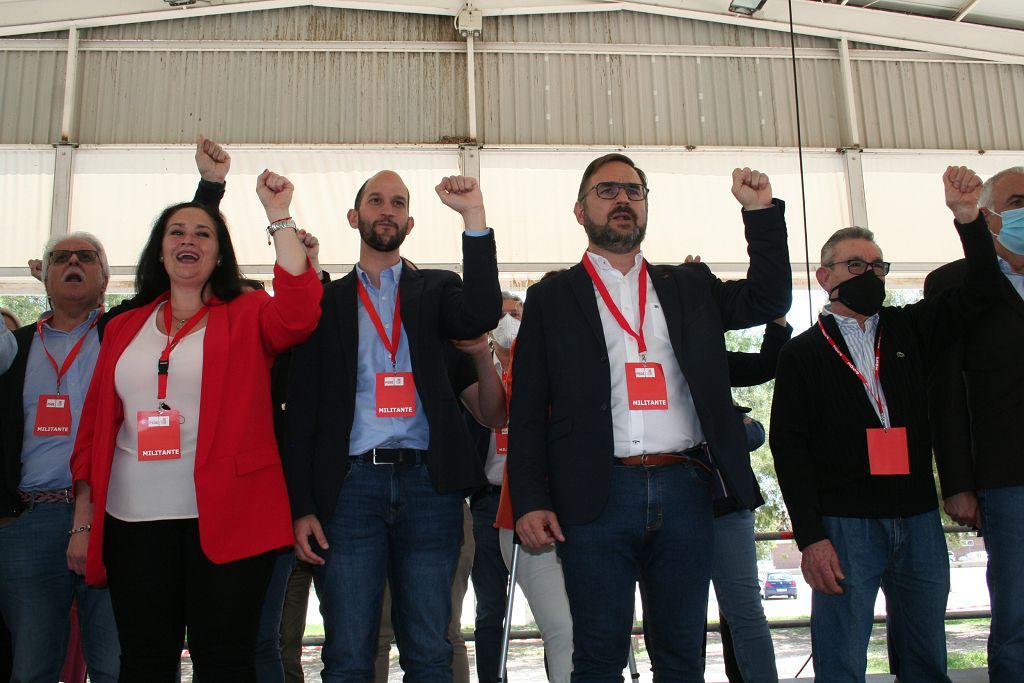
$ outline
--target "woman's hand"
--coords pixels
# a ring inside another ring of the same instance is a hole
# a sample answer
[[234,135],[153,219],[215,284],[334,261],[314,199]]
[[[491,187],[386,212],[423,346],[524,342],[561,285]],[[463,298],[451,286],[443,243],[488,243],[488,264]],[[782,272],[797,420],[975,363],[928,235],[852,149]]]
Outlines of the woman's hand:
[[290,217],[289,210],[294,190],[292,183],[285,177],[265,169],[262,174],[258,177],[256,190],[260,200],[264,207],[269,221],[273,222]]

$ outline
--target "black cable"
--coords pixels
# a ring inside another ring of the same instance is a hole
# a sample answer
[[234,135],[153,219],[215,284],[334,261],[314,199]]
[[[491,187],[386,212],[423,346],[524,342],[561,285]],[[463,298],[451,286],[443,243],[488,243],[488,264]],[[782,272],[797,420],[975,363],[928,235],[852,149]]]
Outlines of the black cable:
[[796,120],[801,198],[803,222],[805,265],[807,285],[809,321],[813,324],[815,318],[813,313],[810,264],[809,253],[809,242],[805,178],[800,111],[800,101],[795,43],[795,37],[792,0],[788,0],[789,16],[789,33],[791,52]]

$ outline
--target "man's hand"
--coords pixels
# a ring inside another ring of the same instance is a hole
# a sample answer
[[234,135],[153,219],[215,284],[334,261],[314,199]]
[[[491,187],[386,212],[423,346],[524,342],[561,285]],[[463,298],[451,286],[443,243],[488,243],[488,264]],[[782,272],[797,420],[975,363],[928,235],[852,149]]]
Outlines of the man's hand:
[[982,525],[976,494],[972,491],[965,491],[945,498],[943,505],[945,512],[955,521],[959,524],[981,529]]
[[76,533],[71,535],[66,553],[67,566],[70,571],[81,576],[85,576],[89,537],[90,531]]
[[840,564],[838,556],[830,541],[826,539],[812,544],[803,549],[802,553],[801,568],[804,578],[813,590],[830,595],[842,594],[843,590],[837,581],[845,579]]
[[961,166],[949,166],[943,175],[943,181],[945,196],[945,202],[952,212],[958,223],[965,224],[970,223],[977,219],[979,211],[978,205],[983,181],[971,169]]
[[271,222],[284,219],[290,216],[289,209],[294,190],[292,183],[285,177],[265,169],[257,179],[256,191],[266,211],[267,217]]
[[197,141],[195,156],[197,167],[203,180],[210,182],[224,183],[230,167],[230,157],[223,147],[215,142],[200,135]]
[[319,276],[322,270],[318,259],[320,244],[317,238],[311,233],[300,229],[297,233],[300,241],[302,244],[315,272]]
[[308,538],[312,536],[319,547],[325,550],[329,547],[321,526],[315,515],[310,514],[294,520],[293,525],[295,538],[294,549],[298,559],[314,565],[324,565],[325,561],[321,556],[312,550]]
[[565,540],[554,512],[546,510],[535,510],[524,515],[516,521],[516,531],[523,544],[529,549],[537,550],[549,545],[555,541],[564,542]]
[[702,258],[698,255],[687,255],[685,258],[684,263],[700,263]]
[[751,211],[772,207],[772,189],[767,174],[747,168],[735,168],[732,174],[732,193],[742,206],[744,210]]
[[29,259],[27,263],[30,273],[33,277],[41,282],[42,280],[42,261],[39,259]]
[[490,357],[491,351],[489,343],[489,333],[486,333],[476,338],[468,340],[452,340],[452,344],[459,350],[471,356]]
[[485,230],[487,226],[482,195],[478,181],[474,178],[466,176],[450,176],[442,179],[435,189],[436,193],[444,204],[459,213],[462,216],[466,230]]

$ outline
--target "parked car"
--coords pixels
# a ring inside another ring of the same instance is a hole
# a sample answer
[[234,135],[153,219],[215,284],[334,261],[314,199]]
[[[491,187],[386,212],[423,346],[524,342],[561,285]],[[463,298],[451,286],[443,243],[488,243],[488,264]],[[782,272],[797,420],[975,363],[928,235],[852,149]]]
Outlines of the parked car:
[[791,574],[778,572],[772,572],[767,574],[762,586],[762,599],[766,600],[770,597],[779,596],[795,599],[797,598],[797,587],[795,579]]

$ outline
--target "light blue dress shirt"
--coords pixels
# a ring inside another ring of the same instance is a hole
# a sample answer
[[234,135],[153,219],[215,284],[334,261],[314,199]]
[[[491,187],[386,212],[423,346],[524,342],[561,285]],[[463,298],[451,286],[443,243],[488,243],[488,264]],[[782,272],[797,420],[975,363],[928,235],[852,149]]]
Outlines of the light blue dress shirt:
[[1000,257],[997,256],[1000,269],[1020,296],[1024,299],[1024,274],[1014,272],[1010,264]]
[[17,344],[12,332],[7,327],[3,320],[0,320],[0,374],[6,373],[16,356],[17,350]]
[[[357,297],[358,317],[358,351],[355,413],[350,438],[350,455],[358,455],[375,448],[406,448],[427,450],[429,446],[429,426],[418,391],[415,396],[416,416],[409,418],[381,418],[376,416],[376,375],[383,372],[413,372],[407,333],[403,324],[394,369],[388,352],[360,297]],[[381,272],[379,288],[374,287],[368,275],[357,264],[356,271],[377,311],[386,332],[390,338],[403,261]]]
[[35,436],[34,431],[39,395],[51,395],[57,393],[57,373],[45,352],[38,335],[34,337],[28,355],[23,393],[24,409],[24,435],[22,445],[22,475],[19,489],[26,491],[43,491],[71,487],[70,460],[82,410],[95,366],[100,346],[97,330],[89,327],[102,310],[94,309],[86,320],[69,332],[55,329],[44,323],[43,332],[46,348],[60,367],[70,351],[85,333],[86,338],[75,361],[62,379],[60,393],[69,398],[71,403],[72,425],[69,436]]

